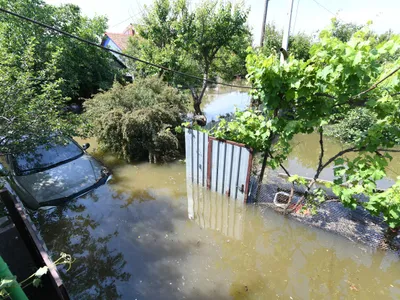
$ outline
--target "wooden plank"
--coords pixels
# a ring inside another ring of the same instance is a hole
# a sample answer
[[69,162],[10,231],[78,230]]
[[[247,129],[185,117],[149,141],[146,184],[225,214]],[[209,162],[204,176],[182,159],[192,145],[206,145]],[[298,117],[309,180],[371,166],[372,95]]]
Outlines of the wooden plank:
[[40,240],[32,222],[31,222],[29,217],[25,212],[24,205],[19,201],[6,190],[2,190],[0,193],[0,198],[4,203],[9,213],[11,218],[33,259],[38,267],[47,266],[50,272],[44,276],[49,279],[57,298],[52,299],[70,300],[69,296],[54,264],[48,254],[43,241]]

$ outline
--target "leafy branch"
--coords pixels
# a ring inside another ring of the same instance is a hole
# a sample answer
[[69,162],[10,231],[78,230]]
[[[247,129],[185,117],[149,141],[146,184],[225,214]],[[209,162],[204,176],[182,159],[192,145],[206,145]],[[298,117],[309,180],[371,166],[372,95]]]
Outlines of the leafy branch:
[[[10,278],[2,278],[0,282],[0,298],[3,299],[10,297],[10,294],[5,290],[8,288],[12,288],[15,284],[20,285],[23,289],[31,285],[35,287],[39,287],[41,283],[41,277],[49,272],[49,268],[46,266],[40,268],[34,273],[24,280],[19,283],[16,281],[16,277]],[[59,258],[52,263],[56,267],[60,265],[67,265],[68,267],[66,271],[70,270],[75,260],[73,259],[71,255],[65,253],[61,253]]]

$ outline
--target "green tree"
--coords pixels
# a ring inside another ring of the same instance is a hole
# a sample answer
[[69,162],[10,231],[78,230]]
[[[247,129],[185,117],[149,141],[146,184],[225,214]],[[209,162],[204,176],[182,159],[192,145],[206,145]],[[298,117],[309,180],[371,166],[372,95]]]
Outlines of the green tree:
[[[22,55],[29,41],[33,39],[37,42],[35,55],[36,59],[35,70],[43,69],[46,63],[50,61],[55,52],[60,53],[57,62],[58,76],[65,80],[60,84],[63,95],[75,100],[81,97],[89,97],[100,89],[106,89],[112,86],[113,81],[118,72],[109,53],[61,35],[55,32],[5,14],[0,13],[0,33],[2,49],[7,52]],[[82,16],[79,7],[71,4],[56,6],[47,4],[42,0],[0,0],[0,6],[9,10],[34,19],[96,43],[99,43],[107,27],[107,19],[103,17],[96,17],[92,19]]]
[[58,140],[54,133],[62,135],[75,135],[80,122],[78,117],[63,110],[67,99],[62,95],[61,88],[63,80],[59,78],[57,63],[60,56],[60,52],[54,52],[51,60],[44,64],[44,68],[40,70],[35,70],[38,63],[35,53],[41,48],[38,44],[31,40],[26,42],[26,49],[21,53],[10,53],[0,45],[0,116],[0,153],[26,153],[39,144],[45,144]]
[[363,26],[353,23],[346,23],[338,19],[334,18],[332,20],[332,33],[333,37],[337,38],[341,41],[344,42],[348,42],[351,38],[357,31],[361,30]]
[[[127,51],[130,54],[152,62],[167,68],[189,73],[197,74],[197,66],[192,62],[190,56],[187,54],[179,43],[178,37],[182,30],[182,20],[187,18],[188,11],[187,2],[184,0],[177,0],[173,1],[167,0],[156,0],[151,7],[145,7],[145,13],[142,17],[141,24],[137,25],[137,34],[130,41]],[[155,74],[161,77],[166,81],[176,86],[180,86],[185,85],[190,78],[183,77],[170,72],[166,72],[162,69],[158,69],[145,64],[129,61],[128,63],[133,73],[137,76],[151,76]]]
[[238,45],[237,39],[245,39],[249,34],[246,24],[248,15],[248,10],[244,9],[242,4],[233,5],[231,2],[225,2],[214,0],[209,0],[202,2],[184,23],[185,27],[184,33],[182,37],[182,44],[186,50],[190,54],[200,67],[203,79],[203,84],[199,89],[191,88],[195,113],[201,116],[202,112],[200,106],[204,95],[208,85],[208,81],[213,72],[213,68],[217,60],[223,49],[228,49],[234,44]]
[[188,99],[176,89],[169,86],[158,77],[148,77],[143,79],[138,77],[132,84],[124,86],[117,83],[109,91],[100,93],[85,102],[86,111],[85,115],[93,125],[91,133],[96,137],[104,148],[117,154],[128,161],[137,160],[147,157],[152,162],[165,161],[176,157],[182,150],[178,134],[173,130],[183,122],[188,103]]
[[[345,42],[334,36],[334,25],[331,29],[322,31],[318,42],[311,48],[310,59],[306,61],[291,58],[281,65],[278,56],[265,56],[259,53],[249,54],[248,61],[249,79],[254,87],[253,96],[263,104],[264,113],[270,122],[263,124],[269,127],[270,137],[263,146],[268,156],[267,164],[274,168],[279,167],[286,159],[291,150],[290,142],[295,135],[301,133],[306,134],[318,131],[320,138],[320,149],[315,174],[311,182],[307,182],[297,176],[290,177],[293,182],[307,185],[305,195],[299,203],[313,204],[323,198],[323,191],[313,188],[322,171],[333,162],[336,166],[335,171],[336,178],[331,188],[345,206],[353,208],[360,204],[373,215],[382,215],[390,228],[400,228],[400,205],[399,182],[382,193],[377,192],[377,181],[383,178],[386,174],[385,168],[391,159],[390,152],[400,139],[400,71],[400,60],[382,62],[382,56],[394,54],[400,47],[400,35],[392,35],[389,40],[377,44],[368,27],[354,33],[349,41]],[[376,122],[359,138],[351,145],[329,158],[324,157],[324,138],[325,126],[333,122],[336,118],[347,114],[357,107],[365,107],[376,115]],[[243,125],[238,124],[236,132],[244,131],[253,116],[249,115]],[[350,151],[359,154],[353,159],[343,156]],[[359,194],[367,195],[369,201],[360,201]]]
[[[297,33],[299,34],[289,36],[289,54],[293,55],[297,59],[307,60],[310,56],[309,52],[311,48],[313,41],[313,37],[303,33]],[[278,29],[275,24],[267,24],[266,26],[264,44],[262,50],[263,54],[267,56],[274,54],[277,55],[280,53],[280,49],[282,45],[283,34],[283,30]]]
[[128,52],[149,60],[168,68],[173,69],[203,78],[203,81],[143,66],[139,63],[135,63],[133,67],[138,74],[147,76],[156,73],[167,81],[175,85],[190,89],[193,97],[194,108],[197,115],[201,113],[200,105],[208,84],[209,79],[218,76],[231,81],[234,75],[243,75],[245,62],[245,47],[251,44],[251,35],[246,24],[248,11],[243,9],[243,4],[232,6],[232,3],[213,0],[204,1],[195,10],[189,11],[187,0],[155,0],[152,6],[147,9],[142,21],[142,25],[138,27],[138,37],[133,38]]

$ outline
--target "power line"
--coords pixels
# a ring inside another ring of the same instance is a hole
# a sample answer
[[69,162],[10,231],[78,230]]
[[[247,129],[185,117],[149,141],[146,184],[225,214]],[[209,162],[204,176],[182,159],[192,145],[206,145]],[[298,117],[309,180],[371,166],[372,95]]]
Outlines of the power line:
[[131,15],[126,19],[122,21],[120,21],[120,22],[109,27],[109,29],[113,28],[129,20],[130,20],[134,21],[137,16],[141,14],[141,12],[139,12],[137,13],[132,16]]
[[333,15],[336,16],[336,14],[331,11],[323,5],[318,2],[319,1],[313,0],[311,1],[313,1],[322,8]]
[[120,25],[121,24],[133,18],[131,16],[126,19],[122,21],[120,21],[120,22],[109,27],[109,29],[113,28]]
[[247,86],[236,85],[219,82],[212,80],[206,80],[203,78],[193,75],[179,71],[175,70],[147,61],[118,51],[105,47],[96,43],[82,38],[46,24],[27,17],[14,12],[9,11],[3,8],[0,8],[0,12],[2,12],[32,23],[37,25],[59,33],[66,36],[79,41],[93,46],[112,53],[137,61],[162,70],[184,76],[204,82],[213,84],[239,88],[248,89],[253,89],[253,87]]

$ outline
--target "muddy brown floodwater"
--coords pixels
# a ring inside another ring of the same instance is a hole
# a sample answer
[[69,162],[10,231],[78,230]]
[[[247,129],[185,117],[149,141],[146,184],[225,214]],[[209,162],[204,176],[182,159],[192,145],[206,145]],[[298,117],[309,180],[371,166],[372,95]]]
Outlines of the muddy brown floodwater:
[[[318,164],[318,160],[320,148],[319,141],[319,136],[316,132],[312,134],[300,134],[295,136],[292,141],[293,150],[285,164],[291,174],[296,174],[308,177],[313,177]],[[378,187],[384,189],[388,188],[395,183],[397,177],[400,176],[400,153],[389,153],[393,158],[386,170],[388,177],[378,181]],[[348,148],[332,138],[326,137],[324,140],[324,148],[325,152],[323,161],[326,161],[333,156],[342,150]],[[333,165],[329,165],[320,175],[321,179],[329,180],[332,181],[334,177],[333,174]],[[350,153],[346,156],[353,159],[359,154],[357,153]]]
[[76,260],[71,269],[62,276],[71,296],[75,299],[287,299],[398,299],[400,295],[400,262],[396,255],[370,249],[335,235],[312,229],[268,210],[262,210],[256,205],[246,205],[186,184],[184,163],[161,165],[140,164],[136,165],[122,164],[110,156],[104,156],[105,161],[113,165],[114,179],[108,184],[63,206],[39,211],[32,216],[44,239],[53,258],[64,252],[71,254]]
[[[71,254],[76,260],[68,272],[62,271],[62,277],[73,299],[284,299],[400,299],[400,259],[394,253],[375,250],[321,230],[314,229],[253,204],[245,205],[195,186],[187,185],[185,177],[185,165],[181,163],[159,165],[122,163],[114,157],[97,152],[97,156],[112,168],[114,175],[110,183],[63,206],[37,212],[31,215],[55,260],[61,251]],[[287,164],[292,171],[307,176],[314,165],[318,143],[316,136],[298,136],[295,140],[296,147]],[[327,152],[337,150],[338,144],[327,142]],[[92,152],[98,146],[92,141]],[[330,177],[328,170],[322,177]],[[210,116],[217,114],[209,111]]]

